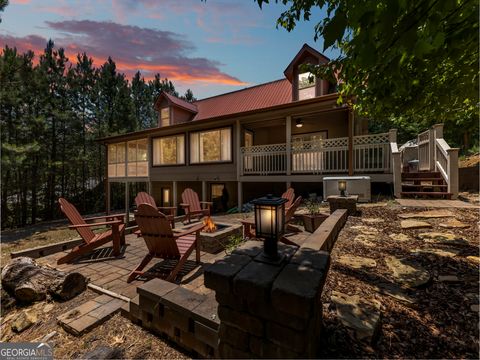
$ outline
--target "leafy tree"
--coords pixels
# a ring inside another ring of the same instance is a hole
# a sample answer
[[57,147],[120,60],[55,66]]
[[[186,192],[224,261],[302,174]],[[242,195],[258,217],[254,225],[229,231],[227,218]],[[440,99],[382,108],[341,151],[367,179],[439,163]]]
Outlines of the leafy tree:
[[[478,133],[478,1],[472,0],[305,0],[275,0],[288,6],[277,21],[277,25],[291,32],[299,21],[309,21],[315,8],[321,8],[326,11],[326,17],[315,24],[314,39],[324,38],[324,49],[337,46],[341,51],[341,55],[324,66],[309,66],[310,71],[330,79],[339,81],[340,101],[351,105],[361,115],[374,119],[373,126],[384,126],[397,125],[406,137],[434,123],[445,122],[449,140],[469,146],[470,142],[469,135]],[[260,7],[270,0],[256,0]]]
[[181,98],[186,101],[191,102],[193,102],[197,100],[194,96],[192,91],[190,90],[192,89],[187,89],[185,93]]
[[[3,12],[8,4],[9,4],[8,0],[0,0],[0,12]],[[2,20],[0,16],[0,24]]]

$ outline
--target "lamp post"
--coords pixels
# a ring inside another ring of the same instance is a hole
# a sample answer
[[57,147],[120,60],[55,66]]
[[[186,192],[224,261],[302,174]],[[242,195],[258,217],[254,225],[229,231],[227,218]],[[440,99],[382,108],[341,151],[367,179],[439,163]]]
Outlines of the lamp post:
[[340,192],[340,196],[342,197],[346,197],[345,193],[347,185],[347,181],[345,180],[339,180],[338,183],[338,188]]
[[278,252],[278,238],[284,233],[285,221],[285,210],[284,210],[286,199],[278,197],[274,197],[270,194],[265,197],[260,198],[253,201],[255,216],[255,224],[256,238],[264,238],[264,249],[259,260],[269,263],[279,263],[283,260],[283,256],[280,256]]

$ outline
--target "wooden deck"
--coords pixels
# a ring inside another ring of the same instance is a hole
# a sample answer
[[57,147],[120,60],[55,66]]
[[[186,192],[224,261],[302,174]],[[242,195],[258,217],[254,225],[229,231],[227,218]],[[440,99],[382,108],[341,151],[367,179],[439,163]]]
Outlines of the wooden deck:
[[408,207],[427,208],[480,208],[479,206],[466,202],[459,200],[440,200],[418,199],[397,199],[396,201],[402,206]]

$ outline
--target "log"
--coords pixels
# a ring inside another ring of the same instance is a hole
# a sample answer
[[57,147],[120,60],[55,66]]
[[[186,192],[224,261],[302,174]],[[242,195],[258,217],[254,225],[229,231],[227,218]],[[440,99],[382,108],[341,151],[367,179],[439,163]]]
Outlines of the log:
[[62,300],[68,300],[83,292],[86,288],[87,284],[87,279],[81,274],[77,272],[66,273],[46,266],[42,266],[36,263],[34,259],[27,257],[21,257],[13,259],[3,268],[1,273],[2,281],[2,287],[19,302],[26,303],[30,303],[43,300],[49,297]]

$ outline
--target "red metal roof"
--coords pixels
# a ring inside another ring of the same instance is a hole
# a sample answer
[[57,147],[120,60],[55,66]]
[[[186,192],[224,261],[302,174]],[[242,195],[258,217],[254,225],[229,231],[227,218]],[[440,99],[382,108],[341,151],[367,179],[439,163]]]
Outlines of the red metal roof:
[[193,104],[181,99],[169,94],[165,92],[161,92],[169,101],[175,105],[185,109],[194,113],[198,112],[197,106]]
[[292,85],[286,78],[272,82],[266,83],[236,91],[204,99],[193,102],[196,107],[198,112],[193,119],[195,121],[200,120],[261,109],[292,102]]

